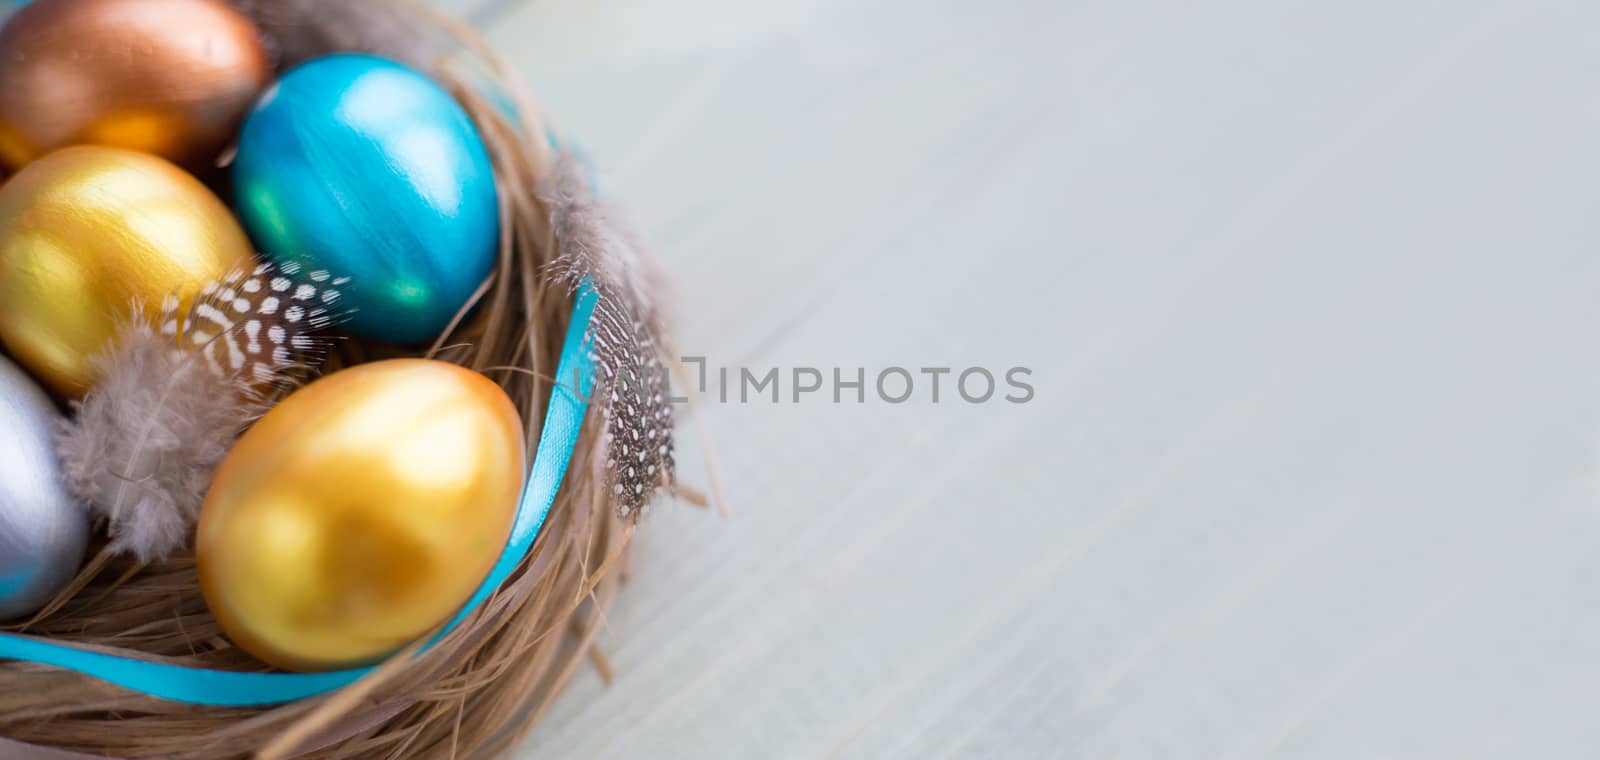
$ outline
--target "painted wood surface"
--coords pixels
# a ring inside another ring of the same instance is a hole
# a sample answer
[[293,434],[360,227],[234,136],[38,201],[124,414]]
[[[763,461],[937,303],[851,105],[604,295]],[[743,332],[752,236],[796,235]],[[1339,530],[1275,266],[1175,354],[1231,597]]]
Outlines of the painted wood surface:
[[[1027,404],[931,401],[922,374],[913,401],[833,404],[829,391],[782,403],[710,399],[692,421],[715,439],[733,517],[666,505],[645,523],[635,572],[602,639],[619,677],[609,689],[585,671],[526,743],[519,757],[1584,758],[1600,755],[1588,691],[1600,676],[1596,479],[1600,149],[1600,56],[1591,1],[1348,3],[875,0],[558,0],[490,2],[457,7],[479,23],[596,162],[607,192],[625,203],[676,274],[684,351],[720,368],[837,368],[1030,367],[1037,395]],[[703,485],[700,457],[688,457],[684,476]]]

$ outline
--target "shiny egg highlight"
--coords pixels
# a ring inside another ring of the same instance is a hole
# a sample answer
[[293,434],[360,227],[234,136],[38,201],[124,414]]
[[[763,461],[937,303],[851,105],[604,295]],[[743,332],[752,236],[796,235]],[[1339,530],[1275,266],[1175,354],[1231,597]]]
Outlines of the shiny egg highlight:
[[524,433],[518,412],[505,392],[484,376],[455,365],[424,359],[397,359],[347,368],[311,383],[280,402],[244,435],[217,471],[199,517],[196,550],[202,588],[211,611],[235,644],[273,666],[296,671],[325,670],[374,662],[443,623],[463,606],[496,562],[508,539],[524,479]]
[[152,155],[116,148],[73,146],[31,163],[0,187],[0,340],[11,354],[56,393],[69,397],[81,396],[95,381],[94,356],[107,347],[120,321],[137,302],[153,317],[168,294],[190,299],[204,283],[254,261],[250,242],[227,208],[206,186],[173,164]]
[[242,221],[265,256],[353,278],[343,304],[354,310],[346,327],[361,336],[396,343],[424,343],[440,334],[488,277],[497,256],[500,230],[498,195],[489,155],[472,120],[446,90],[421,73],[396,62],[367,55],[341,54],[311,60],[289,71],[266,93],[244,123],[233,168],[235,203]]

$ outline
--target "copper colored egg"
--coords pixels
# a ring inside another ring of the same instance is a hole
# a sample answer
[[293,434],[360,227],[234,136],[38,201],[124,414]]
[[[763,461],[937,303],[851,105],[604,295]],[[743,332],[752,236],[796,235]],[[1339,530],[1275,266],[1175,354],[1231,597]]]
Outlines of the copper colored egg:
[[271,66],[254,23],[219,0],[37,0],[16,13],[0,31],[0,164],[14,169],[56,148],[76,144],[108,145],[153,153],[193,168],[214,160],[232,139],[248,107],[271,79]]

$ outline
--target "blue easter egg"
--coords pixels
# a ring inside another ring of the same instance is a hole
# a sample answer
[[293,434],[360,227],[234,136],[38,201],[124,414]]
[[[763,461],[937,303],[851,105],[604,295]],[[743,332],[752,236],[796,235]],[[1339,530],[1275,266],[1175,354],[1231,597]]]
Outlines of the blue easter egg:
[[287,73],[265,93],[243,126],[233,170],[237,212],[266,257],[352,278],[341,303],[354,311],[347,326],[355,333],[380,340],[409,343],[435,339],[488,276],[497,257],[499,234],[498,201],[490,159],[476,128],[462,107],[441,87],[421,73],[397,63],[368,55],[340,54],[308,61]]

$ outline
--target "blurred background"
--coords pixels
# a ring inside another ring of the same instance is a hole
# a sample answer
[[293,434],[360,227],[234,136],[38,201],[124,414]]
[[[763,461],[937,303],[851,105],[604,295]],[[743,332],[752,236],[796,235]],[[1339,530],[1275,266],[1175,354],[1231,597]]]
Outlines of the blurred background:
[[[686,451],[703,430],[715,446],[732,516],[664,504],[642,525],[633,575],[601,640],[617,671],[613,686],[586,669],[525,744],[524,757],[1594,758],[1600,749],[1589,693],[1600,676],[1596,499],[1600,188],[1600,8],[1581,0],[1196,4],[1155,0],[791,0],[457,0],[441,3],[485,32],[561,126],[591,153],[606,192],[626,206],[675,274],[683,351],[710,368],[709,394],[682,427]],[[968,403],[946,382],[936,403],[922,368],[1029,368],[1030,401]],[[781,400],[739,401],[739,372],[779,370]],[[873,382],[888,367],[908,367],[917,384],[905,404],[884,401]],[[866,402],[833,401],[833,368],[867,373]],[[819,368],[825,388],[792,402],[792,370]],[[683,479],[706,488],[705,457],[685,451]],[[728,402],[714,374],[731,369]]]

